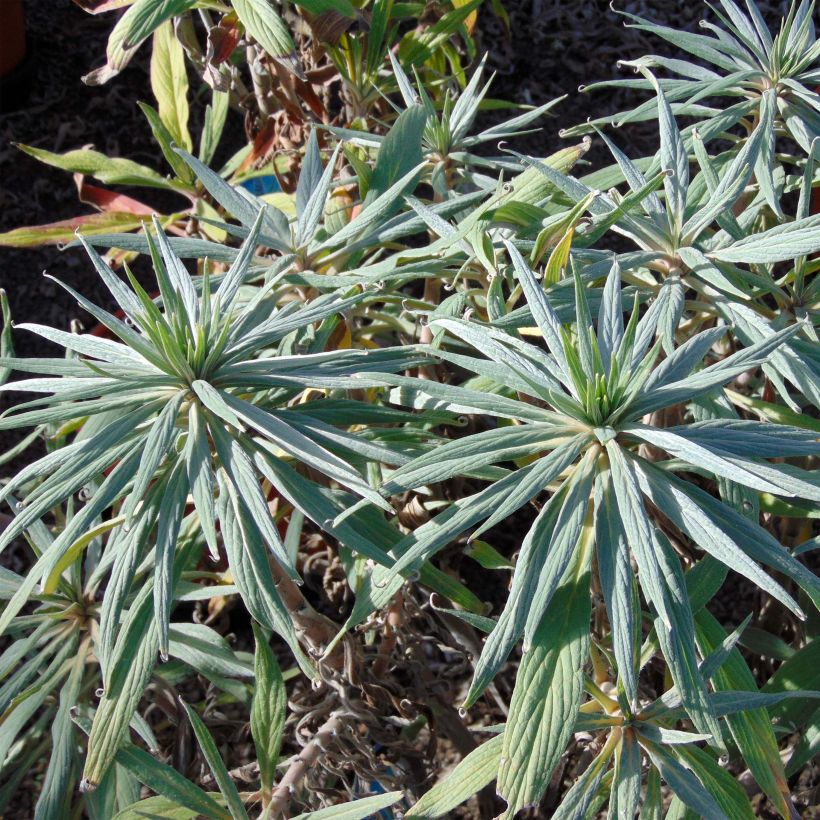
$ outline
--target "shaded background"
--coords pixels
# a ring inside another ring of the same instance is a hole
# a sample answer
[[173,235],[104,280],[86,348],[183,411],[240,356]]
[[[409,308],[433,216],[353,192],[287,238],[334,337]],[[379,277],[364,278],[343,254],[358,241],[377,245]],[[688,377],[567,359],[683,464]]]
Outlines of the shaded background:
[[[161,170],[161,159],[136,101],[151,99],[148,72],[149,43],[144,46],[126,70],[102,87],[86,87],[79,78],[104,62],[106,40],[117,14],[88,15],[69,0],[25,0],[33,87],[26,108],[0,116],[0,231],[66,218],[92,209],[78,202],[72,175],[43,165],[13,147],[17,141],[56,152],[91,145],[108,155],[126,157]],[[630,104],[621,93],[577,94],[579,84],[621,75],[615,61],[669,50],[665,43],[625,26],[604,1],[570,2],[559,0],[504,0],[512,23],[510,33],[487,6],[481,10],[477,37],[479,52],[489,51],[488,69],[497,73],[491,96],[536,105],[563,94],[570,95],[544,123],[543,131],[516,141],[516,149],[545,156],[562,145],[557,130]],[[98,303],[108,305],[110,298],[80,251],[0,249],[0,284],[8,290],[15,321],[36,321],[64,328],[80,313],[68,294],[40,274],[45,270],[65,280]],[[619,7],[677,27],[694,29],[707,7],[703,4],[662,0],[627,0]],[[654,125],[633,127],[619,140],[632,157],[655,152]],[[19,355],[42,353],[44,342],[21,332],[14,337]],[[225,135],[235,150],[244,143],[241,119],[232,113]],[[157,192],[141,189],[139,197],[157,204]],[[776,15],[783,3],[763,4],[763,8]],[[595,147],[588,158],[596,162]]]

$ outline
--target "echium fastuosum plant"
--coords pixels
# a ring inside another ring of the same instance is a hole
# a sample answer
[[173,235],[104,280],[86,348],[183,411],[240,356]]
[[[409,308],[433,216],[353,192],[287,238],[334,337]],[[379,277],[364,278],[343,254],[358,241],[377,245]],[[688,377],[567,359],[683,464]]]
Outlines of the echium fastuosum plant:
[[[268,500],[277,494],[335,531],[331,521],[341,510],[310,497],[322,495],[318,484],[299,475],[290,464],[296,462],[385,508],[390,508],[354,465],[373,460],[400,464],[408,459],[383,443],[334,427],[334,420],[361,413],[360,403],[339,398],[326,410],[321,402],[300,401],[306,390],[336,390],[368,384],[351,376],[370,369],[404,369],[425,360],[412,348],[322,351],[327,337],[345,311],[370,295],[361,289],[345,297],[333,293],[305,305],[296,300],[278,301],[277,274],[270,274],[264,286],[242,290],[250,271],[261,217],[242,250],[216,287],[207,272],[195,284],[160,229],[149,242],[161,296],[157,305],[132,277],[129,290],[90,246],[87,252],[125,315],[124,321],[97,307],[69,288],[80,304],[118,339],[64,332],[37,325],[19,325],[65,347],[75,355],[62,359],[5,359],[4,364],[40,375],[0,387],[48,395],[22,404],[0,420],[0,429],[84,422],[80,436],[24,468],[0,489],[0,498],[10,500],[18,489],[27,491],[14,519],[0,536],[0,549],[37,523],[53,508],[89,486],[87,503],[68,520],[9,599],[0,618],[0,632],[9,628],[40,582],[48,591],[91,542],[89,535],[109,532],[102,564],[95,569],[96,582],[111,573],[99,615],[99,640],[94,647],[106,677],[106,692],[91,734],[103,731],[116,744],[133,711],[118,711],[110,680],[124,650],[118,625],[136,572],[144,560],[152,563],[152,577],[139,593],[140,606],[131,608],[123,632],[135,641],[144,663],[129,671],[137,700],[150,677],[155,652],[167,657],[171,639],[169,620],[179,574],[191,561],[176,554],[181,532],[191,501],[199,529],[215,561],[223,543],[235,584],[256,620],[281,634],[309,672],[287,601],[287,590],[300,581],[293,554],[286,548]],[[94,786],[109,763],[107,744],[95,744],[98,753],[86,763],[88,786]],[[358,538],[355,546],[376,561],[389,562],[386,553]],[[108,510],[111,516],[94,530]]]
[[[0,382],[14,369],[33,375],[3,389],[41,394],[0,416],[0,430],[35,427],[8,459],[36,440],[47,452],[0,486],[8,512],[0,549],[24,536],[33,556],[28,574],[0,573],[0,634],[11,642],[0,665],[0,814],[30,770],[43,779],[36,817],[86,812],[92,820],[157,815],[279,819],[303,806],[317,818],[356,820],[400,802],[407,818],[443,817],[478,790],[473,817],[493,816],[495,798],[481,787],[495,780],[508,818],[540,800],[551,818],[610,818],[751,818],[754,808],[745,790],[759,789],[783,818],[793,818],[795,779],[816,751],[819,580],[809,569],[820,505],[817,322],[820,227],[810,205],[819,185],[814,83],[818,55],[809,3],[795,4],[770,44],[755,7],[720,3],[727,31],[678,41],[715,68],[662,58],[638,61],[639,87],[656,93],[632,118],[658,118],[660,149],[654,157],[630,159],[603,133],[542,159],[473,153],[478,143],[518,133],[551,103],[473,135],[485,98],[480,65],[468,80],[452,43],[465,40],[476,1],[448,8],[403,34],[412,5],[368,2],[334,6],[351,25],[326,52],[344,80],[342,108],[289,155],[302,173],[274,197],[248,194],[236,157],[220,170],[209,168],[217,128],[195,158],[184,128],[160,143],[178,181],[130,177],[185,191],[192,204],[166,224],[172,235],[132,217],[118,228],[142,233],[84,236],[87,243],[117,249],[108,263],[88,250],[120,310],[115,316],[74,295],[104,329],[102,336],[19,325],[67,348],[66,358],[16,359],[4,301]],[[200,57],[190,21],[200,21],[281,80],[261,92],[303,89],[276,61],[247,10],[281,8],[268,0],[212,4],[136,0],[122,17],[112,44],[149,8],[178,19],[155,37],[167,67]],[[726,580],[762,604],[733,631],[706,608],[725,616]],[[119,262],[142,252],[154,266],[160,294],[151,299]],[[616,159],[612,166],[587,174],[577,161],[602,138]],[[242,65],[226,48],[218,69],[236,101]],[[439,739],[463,757],[451,774],[440,778]],[[260,170],[274,137],[245,159]],[[186,121],[163,97],[157,116]],[[138,170],[113,159],[103,173]]]
[[[719,5],[708,4],[719,24],[704,20],[700,24],[709,34],[694,34],[658,24],[631,13],[618,11],[632,21],[626,25],[660,36],[692,56],[690,60],[651,55],[632,60],[620,60],[619,65],[633,67],[636,72],[657,67],[674,75],[659,81],[671,103],[675,102],[679,114],[692,117],[704,124],[712,120],[721,123],[722,130],[728,130],[742,120],[749,122],[765,120],[767,107],[772,103],[779,116],[778,125],[807,153],[820,128],[820,97],[815,89],[820,81],[820,49],[815,31],[815,0],[791,0],[786,17],[780,21],[779,30],[773,34],[753,0],[746,0],[743,8],[733,0],[719,0]],[[598,118],[593,124],[622,124],[653,118],[652,103],[648,101],[629,111]],[[584,86],[583,91],[618,87],[652,90],[654,84],[649,78],[642,80],[608,80]],[[740,100],[730,106],[710,106],[705,104],[720,98],[734,98]],[[775,124],[769,121],[764,138],[770,145],[775,141]],[[590,130],[590,123],[565,130],[566,136]]]
[[[820,600],[820,582],[764,529],[737,509],[712,496],[685,474],[706,474],[764,493],[820,501],[817,477],[795,466],[769,463],[768,458],[820,453],[815,433],[800,428],[727,418],[658,427],[645,420],[662,409],[715,397],[715,391],[749,369],[760,366],[776,348],[800,329],[797,325],[703,367],[704,358],[728,330],[724,325],[703,330],[661,360],[661,341],[655,339],[663,301],[657,300],[641,317],[638,300],[624,325],[618,264],[609,271],[595,327],[581,279],[575,272],[576,322],[562,326],[539,283],[514,245],[507,243],[508,253],[547,351],[503,330],[457,318],[437,318],[431,323],[484,355],[479,359],[443,346],[433,351],[442,359],[516,392],[517,398],[387,374],[378,377],[395,386],[389,398],[396,403],[490,415],[501,422],[497,427],[445,444],[394,471],[382,489],[385,497],[515,459],[523,465],[473,495],[459,499],[437,517],[408,535],[393,568],[377,568],[359,597],[348,627],[390,600],[413,569],[469,527],[472,541],[548,489],[553,491],[523,541],[507,601],[482,650],[464,706],[474,705],[523,635],[525,648],[501,748],[497,790],[508,801],[507,817],[541,797],[572,733],[584,691],[583,674],[589,647],[590,577],[593,565],[611,627],[610,651],[617,671],[617,699],[609,703],[624,725],[638,719],[642,616],[637,595],[639,589],[650,608],[653,631],[685,712],[700,733],[678,742],[708,739],[718,750],[724,748],[720,714],[698,668],[693,610],[672,541],[689,542],[762,588],[802,619],[805,615],[790,593],[758,566],[758,561],[796,581],[816,608]],[[651,746],[650,757],[671,789],[690,805],[679,762]],[[697,786],[703,805],[715,806],[702,786]],[[601,766],[622,740],[616,733]]]

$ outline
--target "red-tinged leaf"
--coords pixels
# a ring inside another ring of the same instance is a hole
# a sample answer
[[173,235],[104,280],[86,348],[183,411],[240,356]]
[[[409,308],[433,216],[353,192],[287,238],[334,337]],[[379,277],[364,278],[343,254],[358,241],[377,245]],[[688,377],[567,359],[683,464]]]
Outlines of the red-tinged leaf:
[[219,65],[227,61],[232,55],[238,44],[241,34],[238,24],[238,19],[235,14],[224,15],[218,25],[210,29],[208,33],[208,46],[207,61],[213,65]]
[[73,0],[74,3],[88,13],[94,15],[118,9],[121,9],[133,4],[136,0]]
[[79,216],[47,224],[22,227],[0,234],[0,246],[17,247],[34,247],[71,242],[75,237],[75,232],[79,227],[85,235],[91,235],[116,231],[128,231],[140,228],[145,216],[128,213],[109,211],[101,213]]
[[154,213],[155,209],[138,200],[123,194],[115,192],[87,183],[82,174],[75,174],[74,178],[78,189],[78,195],[81,202],[92,205],[102,211],[137,215],[150,216]]

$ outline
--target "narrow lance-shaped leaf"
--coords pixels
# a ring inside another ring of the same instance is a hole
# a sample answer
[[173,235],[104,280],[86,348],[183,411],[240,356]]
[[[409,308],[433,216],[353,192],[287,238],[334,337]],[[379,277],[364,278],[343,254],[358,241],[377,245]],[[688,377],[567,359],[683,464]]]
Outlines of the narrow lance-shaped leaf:
[[566,579],[553,598],[553,602],[535,636],[532,647],[525,655],[519,668],[499,764],[498,792],[509,804],[502,817],[511,818],[523,807],[537,802],[542,796],[570,738],[583,691],[583,666],[588,651],[590,610],[589,575],[590,550],[578,556]]
[[251,729],[260,770],[261,792],[269,798],[272,790],[287,710],[287,695],[279,666],[262,631],[254,624],[254,633],[256,646],[254,668],[255,686],[251,709]]

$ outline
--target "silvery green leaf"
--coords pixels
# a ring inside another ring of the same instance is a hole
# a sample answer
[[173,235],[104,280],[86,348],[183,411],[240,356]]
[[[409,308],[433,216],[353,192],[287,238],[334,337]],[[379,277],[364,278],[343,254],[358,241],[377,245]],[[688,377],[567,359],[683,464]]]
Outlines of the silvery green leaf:
[[737,375],[755,365],[760,365],[786,340],[801,330],[798,324],[773,333],[753,344],[734,353],[717,363],[677,381],[642,392],[629,409],[630,416],[636,417],[660,408],[689,400],[729,381]]
[[[297,211],[296,240],[297,246],[307,245],[313,237],[322,217],[335,170],[337,158],[341,147],[341,142],[335,149],[323,171],[321,169],[321,161],[314,129],[311,135],[315,151],[311,153],[310,142],[307,149],[311,156],[310,165],[307,169],[308,173],[305,184],[302,188],[297,188]],[[299,204],[300,189],[304,200],[301,208]],[[305,173],[304,166],[298,183],[302,187],[302,177]]]
[[644,384],[644,390],[648,391],[686,378],[704,359],[709,350],[722,338],[726,335],[726,327],[717,327],[704,330],[689,339],[678,347],[654,368]]
[[717,714],[723,716],[760,708],[768,708],[788,698],[798,698],[812,700],[820,699],[820,692],[811,690],[792,690],[794,691],[774,692],[722,691],[713,693],[710,698]]
[[[416,529],[395,545],[394,552],[401,557],[392,568],[377,567],[359,590],[354,608],[346,624],[347,629],[360,622],[375,610],[385,605],[401,587],[405,580],[402,574],[411,572],[462,532],[491,515],[502,503],[515,504],[512,512],[527,501],[530,495],[521,497],[515,492],[526,484],[528,488],[535,465],[530,465],[500,480],[478,493],[458,499],[441,513]],[[543,484],[530,488],[534,494]]]
[[23,330],[28,330],[69,350],[105,362],[110,362],[126,366],[135,370],[143,371],[146,375],[151,375],[157,372],[145,359],[126,345],[121,343],[88,334],[75,334],[40,325],[28,323],[20,323],[14,327]]
[[624,335],[623,312],[621,298],[621,271],[616,257],[613,261],[612,267],[607,277],[600,304],[597,329],[600,354],[604,364],[606,374],[609,375],[609,371],[611,359],[619,347]]
[[610,796],[610,802],[608,814],[608,820],[619,820],[624,817],[633,820],[640,801],[641,785],[641,759],[640,748],[636,738],[634,732],[628,731],[623,734],[620,746],[616,753],[613,781]]
[[[566,493],[562,490],[555,494],[543,508],[525,537],[513,576],[510,593],[498,621],[487,639],[476,663],[472,682],[464,704],[471,705],[491,682],[507,659],[514,646],[523,634],[532,612],[531,604],[539,592],[538,585],[544,571],[550,572],[547,581],[551,588],[543,591],[542,604],[551,597],[577,542],[563,536],[557,527],[559,515],[565,507]],[[529,480],[518,484],[486,523],[474,533],[474,537],[505,518],[513,508],[520,506],[542,488],[575,458],[580,448],[580,442],[576,440],[556,449],[551,455],[540,460],[530,472]],[[554,541],[561,542],[563,555],[549,559],[549,550]],[[576,488],[588,479],[582,472],[581,479],[575,481]],[[573,512],[573,508],[566,508],[565,516]]]
[[720,820],[729,820],[716,801],[694,774],[677,760],[672,753],[666,751],[663,747],[648,743],[645,748],[653,764],[660,772],[661,776],[674,793],[687,805],[703,816]]
[[788,476],[782,476],[773,468],[767,469],[762,465],[735,458],[727,458],[720,451],[703,446],[668,429],[664,430],[641,424],[630,424],[623,427],[623,431],[635,436],[680,458],[720,476],[761,491],[790,496],[798,494],[807,498],[820,497],[812,485],[804,481],[790,481]]
[[378,816],[381,811],[393,805],[402,798],[402,791],[394,791],[363,798],[338,805],[331,806],[304,814],[295,815],[291,820],[362,820],[374,816]]
[[553,814],[554,820],[582,820],[593,803],[614,750],[614,744],[610,741],[604,747],[565,794],[562,801]]
[[[169,635],[169,655],[183,661],[198,672],[208,678],[220,677],[248,679],[253,678],[253,669],[249,664],[239,659],[225,639],[215,631],[204,624],[180,622],[170,624]],[[224,585],[219,585],[216,589],[222,589]]]
[[583,692],[583,666],[588,651],[590,606],[589,587],[589,552],[578,555],[566,579],[553,597],[554,604],[548,611],[519,667],[503,741],[502,753],[499,763],[497,791],[508,803],[502,818],[512,818],[522,806],[537,802],[543,794],[572,734],[574,722]]
[[139,467],[134,480],[134,484],[123,507],[122,513],[125,517],[127,526],[131,526],[134,514],[157,470],[177,435],[176,423],[180,407],[184,399],[184,393],[181,391],[171,397],[151,427],[144,441]]
[[189,721],[192,727],[201,751],[209,767],[223,797],[233,820],[247,820],[248,816],[245,810],[237,788],[226,767],[217,746],[205,725],[197,713],[190,705],[183,703]]
[[[643,173],[610,139],[601,131],[596,128],[596,132],[604,141],[615,159],[625,178],[632,192],[638,192],[646,187],[647,181]],[[665,215],[664,209],[659,197],[653,192],[641,201],[641,206],[645,213],[649,216],[661,227],[660,221]]]
[[154,593],[154,615],[156,619],[159,650],[162,658],[168,656],[169,632],[169,623],[173,594],[173,585],[174,563],[178,536],[188,492],[188,488],[183,465],[178,461],[166,485],[166,490],[160,503],[157,527],[153,589]]
[[255,686],[251,709],[251,730],[259,763],[262,792],[271,792],[280,751],[281,741],[287,714],[287,695],[279,666],[261,630],[254,625],[255,647],[256,645],[254,669]]
[[372,226],[382,224],[394,215],[403,196],[415,187],[419,174],[426,163],[422,162],[412,168],[383,192],[369,201],[356,216],[339,231],[319,244],[316,248],[316,252],[344,246]]
[[445,815],[496,778],[504,736],[500,734],[481,744],[462,759],[453,771],[424,794],[420,799],[404,816],[408,820],[434,820]]
[[651,73],[644,71],[645,75],[653,84],[657,97],[657,105],[660,134],[660,160],[662,168],[674,172],[664,180],[667,208],[669,212],[670,228],[674,233],[679,233],[683,223],[683,216],[686,205],[686,193],[689,180],[689,167],[688,154],[670,106],[663,91]]
[[51,726],[52,744],[47,768],[34,814],[35,820],[47,820],[52,817],[59,816],[67,809],[67,799],[72,787],[71,779],[75,738],[70,712],[79,698],[87,657],[84,644],[74,657],[68,676],[60,690],[58,709]]
[[[186,161],[206,189],[223,208],[249,229],[254,225],[260,212],[264,212],[267,207],[264,202],[255,199],[249,194],[245,196],[197,159],[182,149],[175,150]],[[282,236],[273,222],[269,217],[263,217],[264,232],[260,237],[267,246],[285,253],[289,251],[289,237]],[[215,258],[212,254],[198,252],[197,256]],[[179,254],[173,240],[169,240],[174,251]],[[232,260],[235,253],[230,256]]]
[[500,417],[525,421],[542,422],[550,420],[544,411],[529,404],[499,395],[489,395],[480,391],[435,382],[390,374],[379,374],[379,378],[384,384],[395,386],[389,395],[389,402],[416,408],[443,410],[457,414],[488,412]]
[[544,488],[568,467],[573,463],[588,439],[583,435],[576,435],[571,438],[558,444],[551,453],[537,460],[534,465],[527,481],[520,484],[510,492],[508,497],[472,534],[471,538],[476,539],[482,534],[503,521],[509,514],[532,498],[536,487]]
[[708,735],[666,728],[662,726],[654,724],[648,721],[642,721],[637,730],[638,734],[655,743],[666,745],[674,745],[687,744],[710,740],[712,736]]
[[391,511],[390,505],[374,490],[367,484],[365,480],[341,459],[272,413],[267,413],[256,406],[225,393],[223,398],[233,413],[245,423],[255,429],[286,452],[303,462],[310,465],[384,509]]
[[[114,501],[121,496],[136,467],[138,454],[133,452],[126,455],[125,447],[121,453],[122,459],[101,484],[91,499],[67,524],[32,566],[21,585],[0,614],[0,635],[2,635],[31,596],[35,586],[55,568],[76,539],[82,535]],[[7,543],[24,529],[36,524],[43,513],[36,510],[33,505],[22,511],[1,536]],[[48,509],[59,503],[65,496],[58,487],[55,500],[46,499]],[[89,473],[93,476],[109,464],[104,463]]]
[[800,617],[802,610],[788,593],[772,579],[760,571],[753,561],[760,561],[792,578],[815,600],[820,600],[820,582],[804,567],[789,555],[768,532],[691,483],[660,471],[648,462],[636,462],[641,488],[656,504],[660,504],[676,525],[717,558],[752,579]]
[[[800,412],[800,406],[792,399],[781,378],[786,378],[800,390],[807,399],[816,405],[820,405],[820,377],[805,356],[798,355],[791,345],[778,345],[772,352],[768,360],[763,365],[764,371],[775,386],[782,400],[795,412]],[[734,325],[734,333],[747,345],[758,344],[768,339],[773,341],[777,332],[767,320],[748,307],[739,303],[720,300],[715,301],[717,311]],[[793,332],[797,332],[801,326],[796,325]]]
[[715,250],[709,254],[713,259],[731,262],[740,262],[750,264],[768,264],[795,259],[799,256],[812,254],[820,250],[820,214],[780,225],[741,240],[726,248]]
[[189,485],[192,493],[194,504],[206,542],[212,556],[219,556],[213,504],[215,483],[211,466],[211,453],[205,430],[205,422],[198,404],[191,404],[188,415],[188,437],[184,454]]
[[620,445],[613,440],[605,444],[609,455],[612,484],[626,541],[635,556],[639,568],[641,585],[648,599],[654,606],[659,615],[671,629],[671,618],[666,606],[666,598],[661,570],[656,557],[652,555],[651,546],[653,542],[652,525],[645,511],[634,466],[625,456]]
[[612,642],[619,675],[630,705],[637,703],[637,668],[634,647],[637,627],[636,610],[637,592],[629,558],[629,552],[621,525],[609,473],[603,473],[597,478],[595,486],[595,538],[598,572],[607,612],[612,629]]
[[704,681],[697,670],[693,617],[683,586],[682,572],[676,558],[671,555],[664,535],[655,529],[645,511],[636,470],[637,459],[625,456],[617,442],[609,441],[606,446],[609,457],[616,499],[623,522],[626,539],[638,564],[640,584],[658,614],[655,624],[659,641],[673,679],[680,690],[690,718],[702,733],[711,735],[715,743],[721,744],[720,728],[707,700]]
[[323,174],[321,159],[316,130],[312,128],[306,147],[297,185],[296,198],[296,209],[298,217],[303,213],[311,196],[316,189]]
[[217,426],[212,426],[211,433],[225,476],[230,480],[238,506],[251,517],[257,530],[279,563],[293,580],[300,581],[300,577],[285,548],[269,507],[250,457],[240,443],[236,439],[229,436]]
[[780,197],[783,193],[777,190],[774,176],[775,150],[775,138],[773,126],[776,104],[776,93],[774,89],[768,89],[761,95],[760,122],[757,128],[763,133],[763,141],[755,162],[755,175],[759,186],[772,210],[779,219],[784,219],[780,205]]
[[819,454],[820,444],[816,433],[809,429],[790,426],[784,423],[761,422],[727,418],[713,418],[708,420],[666,428],[669,432],[673,432],[709,447],[714,447],[741,458],[752,456],[766,458]]
[[117,751],[124,741],[128,725],[153,671],[159,639],[156,621],[152,616],[152,607],[149,587],[144,587],[132,606],[117,641],[110,679],[96,711],[90,733],[81,788],[92,790],[97,787],[110,766]]
[[566,490],[552,531],[541,562],[536,561],[539,565],[537,581],[532,588],[524,631],[524,649],[529,649],[532,638],[544,616],[561,579],[582,539],[591,540],[593,536],[590,504],[595,472],[596,451],[590,448],[565,484]]
[[315,673],[312,665],[301,650],[290,615],[276,590],[267,552],[260,532],[239,499],[233,484],[222,470],[217,470],[216,475],[219,492],[217,503],[218,517],[232,575],[245,605],[256,621],[275,631],[286,641],[303,671],[311,678]]
[[577,399],[578,395],[570,377],[561,335],[561,324],[544,291],[537,281],[533,273],[519,252],[512,243],[506,243],[507,250],[513,262],[517,278],[524,290],[529,308],[543,335],[550,352],[555,358],[564,376],[563,383]]
[[567,435],[565,431],[555,429],[554,425],[533,423],[520,426],[503,427],[484,431],[471,436],[446,443],[393,472],[381,489],[384,494],[392,494],[419,486],[432,484],[492,463],[511,460],[529,453],[533,453],[552,448],[566,440]]
[[196,814],[214,820],[231,820],[232,815],[206,792],[195,785],[169,765],[162,763],[149,753],[130,743],[126,743],[114,753],[117,764],[124,766],[137,777],[139,781],[155,792],[173,801],[174,805],[193,808]]
[[404,103],[408,108],[419,103],[419,97],[403,68],[392,52],[388,50],[387,55],[390,61],[391,67]]

